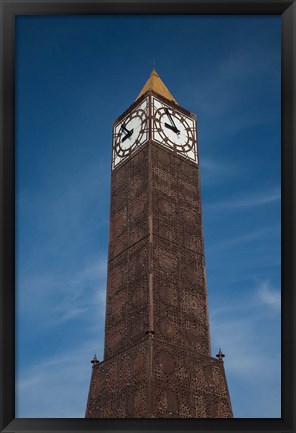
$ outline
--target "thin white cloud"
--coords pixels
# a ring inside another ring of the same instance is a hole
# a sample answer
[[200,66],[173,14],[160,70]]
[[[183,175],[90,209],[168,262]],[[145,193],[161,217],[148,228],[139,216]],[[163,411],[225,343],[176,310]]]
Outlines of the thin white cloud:
[[[269,85],[272,90],[271,94],[274,95],[274,89],[278,89],[279,98],[280,68],[279,58],[274,51],[263,56],[256,52],[256,44],[250,43],[246,45],[244,40],[243,50],[239,42],[229,53],[221,58],[217,57],[215,67],[210,71],[206,70],[203,75],[199,74],[199,79],[196,86],[196,91],[192,92],[188,84],[184,81],[184,94],[189,95],[187,105],[198,114],[199,135],[200,143],[207,148],[216,148],[221,155],[221,140],[231,138],[245,131],[250,132],[251,128],[255,128],[260,125],[268,125],[276,122],[280,123],[280,109],[277,116],[274,111],[274,105],[267,103],[264,107],[255,103],[260,97],[260,88],[254,84],[258,82],[258,78],[264,79],[265,87]],[[241,92],[247,84],[249,92]],[[250,105],[253,110],[245,110]],[[278,73],[269,74],[271,70]],[[279,107],[281,101],[278,99]]]
[[[210,311],[211,318],[222,317],[234,318],[239,317],[239,318],[246,317],[246,321],[253,313],[256,317],[256,320],[260,320],[266,317],[267,309],[264,307],[269,306],[273,310],[274,308],[278,310],[281,304],[281,296],[280,291],[272,288],[269,281],[265,280],[260,282],[246,290],[246,295],[232,296],[231,300],[228,299],[227,303],[214,307]],[[244,282],[240,279],[240,283]]]
[[[21,377],[17,377],[16,392],[16,413],[17,417],[49,418],[83,418],[85,414],[86,403],[91,374],[91,366],[90,362],[91,358],[98,348],[98,340],[86,341],[82,346],[71,351],[65,352],[35,364],[29,368],[22,370]],[[98,351],[101,353],[103,349],[101,346]]]
[[[53,275],[50,272],[45,275],[34,275],[34,277],[22,280],[17,285],[17,303],[18,313],[23,317],[34,317],[36,321],[40,316],[47,319],[40,322],[39,332],[41,326],[46,328],[59,325],[67,321],[79,318],[84,318],[89,319],[92,312],[96,312],[96,317],[102,317],[105,311],[105,299],[107,268],[107,258],[104,256],[97,259],[80,270],[69,275],[69,271],[62,269],[58,271]],[[29,299],[35,299],[34,304]]]
[[256,207],[266,205],[270,203],[278,202],[281,198],[281,194],[279,188],[275,188],[274,190],[266,192],[259,194],[255,194],[248,196],[231,200],[225,200],[212,203],[206,203],[202,206],[207,210],[229,210],[238,209],[243,208],[241,209]]
[[[247,375],[251,373],[253,368],[259,364],[264,364],[268,355],[263,349],[265,342],[260,342],[256,329],[262,321],[270,320],[274,320],[274,313],[275,309],[279,314],[280,300],[280,292],[271,288],[269,281],[261,281],[247,291],[245,295],[238,293],[236,296],[234,293],[231,299],[227,298],[227,303],[222,305],[214,306],[210,309],[212,344],[213,349],[218,348],[218,346],[223,345],[224,351],[231,353],[231,360],[228,366],[232,371]],[[265,309],[268,305],[269,310]]]
[[[280,417],[280,380],[281,374],[280,351],[280,317],[278,309],[275,309],[273,304],[267,303],[265,298],[257,295],[267,290],[268,295],[275,293],[268,282],[261,282],[254,287],[246,291],[245,295],[240,292],[234,293],[232,297],[227,296],[227,302],[221,305],[221,301],[217,307],[210,307],[211,340],[212,352],[214,357],[220,346],[225,356],[224,364],[235,416],[237,407],[242,415],[245,409],[241,407],[244,399],[237,388],[237,382],[240,386],[240,390],[244,390],[247,394],[246,398],[248,402],[256,401],[256,405],[248,404],[248,408],[245,412],[247,417]],[[271,406],[266,404],[266,398],[270,399]],[[262,399],[258,397],[258,392],[262,395]]]
[[258,295],[260,300],[266,305],[276,309],[280,309],[281,305],[281,295],[279,290],[275,290],[270,287],[269,281],[265,281],[259,286],[258,291]]
[[265,360],[267,355],[265,355],[259,351],[255,350],[250,351],[250,347],[254,347],[254,342],[252,336],[252,328],[246,319],[232,319],[231,316],[226,317],[223,314],[223,320],[212,320],[211,325],[212,347],[216,349],[221,346],[222,350],[226,355],[225,361],[227,366],[227,371],[231,370],[232,374],[240,375],[248,378],[253,374],[259,374],[258,365],[261,365]]
[[[280,346],[279,335],[272,337],[263,331],[258,336],[258,329],[264,330],[264,326],[262,320],[267,321],[250,310],[248,316],[239,319],[232,317],[232,314],[227,313],[211,321],[212,353],[214,357],[220,346],[225,356],[224,363],[228,385],[234,408],[234,416],[236,416],[236,408],[239,408],[240,413],[244,413],[244,409],[240,405],[245,399],[241,398],[237,389],[237,385],[239,382],[240,390],[244,389],[247,394],[246,401],[256,401],[256,405],[253,406],[249,404],[245,416],[250,418],[259,417],[276,417],[280,416],[280,380],[281,374],[280,351],[276,348]],[[270,396],[272,391],[272,407],[266,407],[265,402],[265,398]],[[262,400],[257,398],[259,390],[262,395]]]
[[242,235],[232,238],[229,240],[224,241],[215,243],[208,247],[206,247],[206,252],[213,252],[219,250],[225,250],[233,247],[238,245],[239,244],[243,244],[256,241],[257,240],[267,235],[267,234],[274,233],[279,230],[279,226],[273,226],[269,227],[266,227],[262,229],[251,231]]
[[[54,258],[58,251],[61,256],[65,251],[65,258],[71,243],[73,251],[79,251],[82,245],[98,234],[99,229],[108,225],[108,210],[109,195],[108,191],[110,179],[109,174],[109,167],[106,162],[95,163],[91,161],[82,165],[79,171],[69,170],[66,177],[63,167],[58,167],[52,182],[48,182],[45,171],[41,177],[39,187],[43,194],[37,192],[33,189],[27,189],[21,186],[18,188],[16,200],[17,206],[17,249],[22,247],[22,237],[30,225],[34,224],[35,237],[30,254],[33,260],[39,262],[40,257],[51,254]],[[98,179],[98,173],[103,174]]]
[[[262,57],[261,48],[258,48],[254,41],[250,41],[248,44],[244,44],[244,50],[242,51],[240,43],[238,43],[236,48],[231,51],[228,55],[224,57],[219,66],[219,72],[232,79],[244,80],[256,76],[264,74],[264,76],[273,78],[275,76],[269,74],[271,67],[275,70],[276,66],[279,66],[278,57],[272,48],[272,51],[267,43],[266,46],[270,53],[266,52]],[[280,72],[278,68],[278,73]]]
[[227,207],[229,205],[233,207],[243,207],[241,208],[250,207],[254,207],[264,205],[275,201],[279,201],[281,197],[280,191],[276,189],[276,190],[273,191],[269,193],[257,196],[249,197],[239,200],[228,203],[226,203]]
[[228,161],[223,160],[220,158],[219,160],[206,156],[208,157],[200,157],[200,161],[202,184],[203,186],[207,185],[211,185],[216,183],[219,177],[219,183],[227,181],[240,173],[236,167]]
[[54,326],[59,325],[63,322],[66,322],[70,320],[76,319],[87,313],[89,313],[89,308],[80,308],[76,306],[71,306],[67,309],[68,308],[64,305],[59,305],[59,307],[54,309],[54,313],[55,312],[57,316],[54,323],[56,325]]

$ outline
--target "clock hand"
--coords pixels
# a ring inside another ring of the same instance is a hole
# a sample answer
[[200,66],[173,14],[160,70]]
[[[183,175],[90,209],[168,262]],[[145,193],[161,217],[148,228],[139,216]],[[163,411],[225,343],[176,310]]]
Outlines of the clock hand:
[[133,129],[129,131],[127,130],[128,131],[126,135],[122,138],[122,142],[123,142],[128,138],[130,138],[134,131]]
[[127,133],[131,132],[126,128],[126,127],[124,123],[121,125],[121,129]]
[[168,109],[165,109],[165,111],[167,115],[168,116],[171,123],[174,128],[177,129],[173,119]]
[[121,128],[126,135],[122,138],[122,142],[123,142],[128,138],[130,138],[134,131],[133,129],[129,130],[126,127],[124,122],[121,126]]
[[178,127],[170,125],[166,123],[164,124],[165,126],[166,127],[170,129],[176,133],[178,136],[180,133],[180,131],[176,128]]

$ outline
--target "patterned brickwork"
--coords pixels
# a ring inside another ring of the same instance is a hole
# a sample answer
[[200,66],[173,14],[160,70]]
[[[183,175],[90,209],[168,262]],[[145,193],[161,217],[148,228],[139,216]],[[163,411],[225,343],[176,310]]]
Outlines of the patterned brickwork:
[[[197,354],[190,350],[185,350],[150,337],[127,350],[93,367],[86,417],[93,418],[226,418],[232,417],[232,411],[225,376],[223,362],[209,357]],[[151,364],[151,377],[149,370]]]
[[135,417],[142,418],[148,416],[148,343],[147,337],[146,340],[112,358],[105,361],[93,367],[90,389],[86,413],[86,417],[91,418],[128,418]]
[[131,158],[118,170],[113,173],[111,183],[111,199],[110,222],[109,249],[109,261],[138,241],[148,235],[148,149],[147,146]]
[[105,359],[131,346],[145,337],[148,326],[148,238],[144,238],[115,258],[109,264],[106,317],[105,332]]
[[193,349],[200,353],[206,354],[210,354],[208,327],[207,307],[204,282],[204,258],[190,250],[187,250],[161,238],[156,238],[154,242],[153,294],[154,300],[154,326],[155,336],[169,343],[174,344]]
[[202,232],[198,166],[191,164],[159,146],[153,145],[152,154],[152,179],[153,203],[152,207],[153,223],[153,276],[154,324],[155,336],[172,344],[193,349],[200,353],[210,355],[209,327],[208,319],[205,271],[205,264]]
[[201,210],[199,180],[199,170],[198,166],[190,163],[172,152],[154,144],[152,148],[152,165],[153,211],[153,230],[154,234],[165,238],[193,251],[203,255],[204,253],[201,216]]
[[118,170],[113,173],[111,188],[111,200],[108,275],[107,285],[106,320],[105,327],[105,359],[110,357],[130,347],[145,337],[148,326],[148,269],[149,265],[148,212],[148,148],[146,147],[132,157]]
[[[151,211],[154,237],[152,249],[153,273],[153,302],[154,330],[157,336],[171,343],[194,349],[201,353],[210,354],[210,350],[203,243],[201,224],[198,167],[194,166],[171,152],[156,145],[151,146],[151,184]],[[113,356],[144,338],[148,329],[149,289],[149,239],[148,212],[149,202],[148,179],[148,154],[149,150],[148,145],[112,175],[112,189],[108,277],[105,346],[105,357]]]
[[172,417],[177,418],[223,418],[232,417],[232,412],[225,376],[223,362],[206,356],[200,355],[190,350],[183,350],[178,347],[154,340],[153,343],[153,386],[152,409],[154,417],[168,418]]
[[[147,141],[113,168],[111,186],[110,228],[109,241],[104,361],[93,366],[86,417],[103,418],[228,418],[233,416],[225,375],[223,361],[211,358],[207,298],[207,293],[198,160],[191,160],[172,147],[165,146],[153,140],[153,131],[147,122]],[[149,105],[146,113],[149,118]]]

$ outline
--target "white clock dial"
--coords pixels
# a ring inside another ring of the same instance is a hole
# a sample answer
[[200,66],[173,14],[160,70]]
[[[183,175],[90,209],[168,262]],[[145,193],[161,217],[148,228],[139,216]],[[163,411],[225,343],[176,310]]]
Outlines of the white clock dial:
[[134,150],[144,143],[147,139],[147,102],[145,99],[141,104],[132,111],[122,120],[115,125],[113,135],[113,168],[124,159],[128,157],[131,153]]
[[154,119],[153,138],[162,144],[173,149],[178,153],[193,161],[197,162],[197,151],[196,134],[195,121],[181,112],[165,104],[154,98],[153,105]]
[[131,148],[135,143],[139,136],[143,122],[143,112],[136,111],[136,112],[131,113],[131,115],[121,123],[117,126],[116,130],[117,136],[116,142],[118,145],[118,153],[122,154],[127,150]]

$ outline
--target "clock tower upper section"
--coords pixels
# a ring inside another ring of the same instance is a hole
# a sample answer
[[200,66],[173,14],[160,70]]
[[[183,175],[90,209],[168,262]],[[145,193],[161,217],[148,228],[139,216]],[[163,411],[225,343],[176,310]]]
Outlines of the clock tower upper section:
[[112,169],[116,168],[124,163],[128,157],[139,149],[148,141],[153,141],[162,145],[188,160],[198,164],[197,147],[196,116],[178,105],[175,99],[169,91],[155,70],[154,69],[135,101],[113,124],[113,140]]

